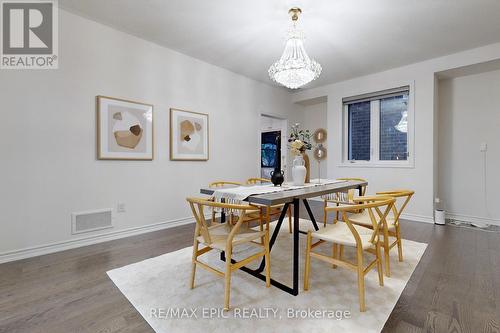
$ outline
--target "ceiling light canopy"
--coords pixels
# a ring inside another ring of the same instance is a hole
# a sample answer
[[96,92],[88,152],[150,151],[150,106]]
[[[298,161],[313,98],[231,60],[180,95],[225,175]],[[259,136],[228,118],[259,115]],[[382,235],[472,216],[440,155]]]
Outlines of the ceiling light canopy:
[[298,17],[302,12],[300,8],[295,7],[288,10],[291,15],[293,24],[288,34],[284,51],[280,59],[271,66],[268,71],[270,78],[274,81],[290,89],[296,89],[316,79],[320,76],[322,69],[321,65],[314,60],[310,59],[306,52],[303,42],[304,40],[304,34],[297,26]]

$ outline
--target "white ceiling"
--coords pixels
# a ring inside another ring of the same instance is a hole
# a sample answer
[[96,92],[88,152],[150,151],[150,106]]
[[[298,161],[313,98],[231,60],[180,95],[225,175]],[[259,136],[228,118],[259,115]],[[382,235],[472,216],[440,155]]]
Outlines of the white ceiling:
[[323,65],[323,73],[319,79],[310,84],[306,88],[322,85],[388,69],[500,41],[500,0],[298,0],[294,1],[246,0],[58,0],[62,8],[202,60],[261,81],[270,83],[267,74],[268,67],[281,56],[284,44],[284,37],[289,26],[288,8],[295,6],[302,7],[301,23],[306,35],[305,46],[310,56]]

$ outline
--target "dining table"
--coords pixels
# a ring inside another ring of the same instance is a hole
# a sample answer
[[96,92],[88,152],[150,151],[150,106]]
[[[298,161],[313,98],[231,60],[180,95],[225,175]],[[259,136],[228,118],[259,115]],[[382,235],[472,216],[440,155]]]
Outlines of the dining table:
[[[270,241],[270,249],[272,255],[272,249],[280,231],[284,219],[289,206],[293,204],[293,234],[292,285],[290,286],[284,283],[271,278],[271,284],[276,287],[294,296],[299,295],[299,234],[307,234],[307,232],[300,229],[300,202],[302,202],[308,214],[310,220],[315,230],[319,230],[315,217],[310,207],[308,200],[314,198],[330,195],[334,193],[345,193],[350,190],[357,190],[360,196],[362,193],[362,188],[368,185],[366,181],[350,180],[321,184],[306,184],[302,187],[290,186],[288,189],[286,185],[274,192],[262,194],[249,195],[245,200],[248,203],[267,207],[283,205],[278,221],[273,231]],[[264,258],[258,268],[254,269],[244,266],[239,269],[259,279],[265,281],[265,275],[262,273],[265,267]],[[233,188],[236,186],[226,186],[215,188],[205,187],[200,189],[200,193],[207,195],[213,195],[215,192],[225,188]],[[220,223],[225,223],[225,214],[222,210]],[[224,251],[219,258],[224,261],[226,260]]]

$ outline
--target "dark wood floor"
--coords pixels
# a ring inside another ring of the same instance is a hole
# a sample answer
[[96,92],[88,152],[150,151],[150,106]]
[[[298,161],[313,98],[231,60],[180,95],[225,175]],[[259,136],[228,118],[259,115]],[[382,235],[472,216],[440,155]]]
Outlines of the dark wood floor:
[[[182,248],[191,245],[194,225],[187,225],[170,229],[11,263],[0,265],[0,332],[45,332],[50,333],[65,332],[152,332],[151,328],[129,303],[106,275],[106,271]],[[406,287],[385,326],[384,332],[500,332],[500,233],[491,233],[446,226],[442,227],[429,224],[402,221],[403,238],[429,243],[428,248]],[[321,216],[319,206],[312,205],[317,216]]]

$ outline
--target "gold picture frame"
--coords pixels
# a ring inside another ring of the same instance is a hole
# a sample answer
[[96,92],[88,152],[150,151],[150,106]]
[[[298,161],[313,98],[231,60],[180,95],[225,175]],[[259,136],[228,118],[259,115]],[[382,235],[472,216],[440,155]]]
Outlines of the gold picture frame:
[[96,147],[98,160],[129,160],[150,161],[154,159],[154,106],[151,104],[106,96],[98,95],[96,98],[96,120],[97,124],[96,129]]
[[209,114],[201,113],[174,108],[170,108],[170,161],[209,161]]

